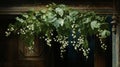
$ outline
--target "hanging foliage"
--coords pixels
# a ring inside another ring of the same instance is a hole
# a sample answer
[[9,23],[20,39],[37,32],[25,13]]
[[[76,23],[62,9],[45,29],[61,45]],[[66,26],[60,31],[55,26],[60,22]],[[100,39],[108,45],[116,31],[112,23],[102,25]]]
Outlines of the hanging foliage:
[[[47,45],[52,46],[51,41],[55,41],[61,44],[60,48],[61,52],[61,57],[63,56],[62,54],[65,50],[65,49],[69,44],[70,42],[74,47],[74,49],[79,51],[83,51],[83,55],[87,58],[89,53],[90,48],[87,46],[89,46],[87,36],[94,35],[95,35],[99,38],[101,42],[102,48],[106,49],[106,45],[105,45],[103,40],[108,36],[110,35],[110,34],[109,30],[108,25],[105,21],[106,18],[105,17],[96,15],[95,12],[91,11],[82,11],[73,9],[66,6],[62,4],[58,5],[54,4],[50,4],[45,7],[47,8],[37,11],[29,11],[25,13],[24,13],[18,17],[16,17],[16,23],[12,24],[10,24],[6,32],[5,32],[7,37],[8,36],[13,32],[19,35],[28,45],[29,46],[33,46],[34,42],[34,37],[36,37],[36,36],[40,38],[45,39]],[[69,41],[68,40],[71,34],[73,40]],[[54,32],[55,30],[57,35],[54,35]]]

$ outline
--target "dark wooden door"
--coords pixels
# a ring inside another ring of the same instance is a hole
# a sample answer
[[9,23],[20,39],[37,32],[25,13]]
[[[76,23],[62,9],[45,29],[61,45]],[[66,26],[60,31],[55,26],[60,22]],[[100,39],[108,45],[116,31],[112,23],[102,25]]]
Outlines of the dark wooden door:
[[[46,67],[47,64],[44,62],[46,62],[43,56],[42,57],[40,56],[31,56],[27,57],[25,56],[21,58],[19,54],[19,49],[18,51],[19,46],[17,46],[21,44],[18,43],[19,40],[17,36],[13,35],[11,35],[8,37],[5,36],[5,32],[7,29],[9,23],[14,23],[15,21],[15,17],[18,15],[8,15],[4,14],[6,15],[0,15],[0,67]],[[42,53],[44,53],[43,51]]]

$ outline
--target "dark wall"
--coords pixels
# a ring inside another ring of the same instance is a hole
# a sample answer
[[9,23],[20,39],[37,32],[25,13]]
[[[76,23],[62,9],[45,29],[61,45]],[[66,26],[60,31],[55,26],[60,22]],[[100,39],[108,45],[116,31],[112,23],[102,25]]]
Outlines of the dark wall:
[[100,2],[112,2],[112,0],[0,0],[0,6],[16,6],[14,5],[19,6],[25,5],[28,4],[26,5],[31,4],[41,4],[44,5],[42,4],[56,3],[60,3],[67,4],[78,5],[83,3],[87,3],[91,4],[89,3]]

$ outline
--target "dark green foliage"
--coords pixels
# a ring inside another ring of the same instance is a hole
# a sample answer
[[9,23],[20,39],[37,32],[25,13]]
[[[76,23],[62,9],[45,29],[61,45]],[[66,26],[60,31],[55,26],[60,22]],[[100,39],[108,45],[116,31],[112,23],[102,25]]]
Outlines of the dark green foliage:
[[[105,44],[102,41],[108,36],[110,35],[109,28],[108,30],[108,25],[105,21],[105,17],[102,17],[97,15],[92,11],[85,11],[75,10],[64,5],[63,4],[59,5],[54,4],[50,4],[46,6],[46,8],[39,11],[30,11],[23,14],[19,17],[16,17],[17,22],[14,24],[10,24],[8,30],[6,32],[7,37],[11,32],[15,32],[16,33],[30,46],[31,46],[35,43],[34,42],[35,37],[39,37],[45,39],[47,45],[51,46],[51,41],[53,40],[60,43],[61,45],[60,50],[61,48],[61,55],[65,50],[66,46],[68,46],[68,41],[69,35],[72,35],[73,39],[73,41],[69,42],[74,46],[75,50],[83,51],[83,55],[86,56],[87,59],[88,55],[90,49],[88,47],[88,43],[87,36],[94,35],[98,36],[101,42],[101,44]],[[57,35],[53,37],[53,31],[56,31],[57,33]],[[40,36],[38,35],[42,34],[45,36]],[[105,49],[106,49],[106,47],[102,47]],[[72,34],[69,33],[72,32]],[[79,34],[79,35],[77,34],[78,32]]]

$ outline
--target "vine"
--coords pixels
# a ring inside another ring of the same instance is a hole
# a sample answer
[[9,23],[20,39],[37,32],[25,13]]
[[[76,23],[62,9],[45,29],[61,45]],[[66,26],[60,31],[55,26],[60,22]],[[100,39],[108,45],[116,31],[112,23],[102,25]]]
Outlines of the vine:
[[[95,12],[91,11],[82,11],[73,9],[66,6],[62,4],[58,5],[54,4],[50,4],[45,7],[47,8],[37,11],[29,11],[25,13],[24,13],[18,17],[16,17],[16,23],[12,24],[9,24],[7,31],[5,32],[7,37],[8,36],[13,32],[20,36],[28,45],[29,47],[34,45],[34,38],[37,37],[44,39],[45,39],[46,43],[50,46],[52,45],[51,42],[53,40],[61,44],[60,48],[61,52],[61,57],[63,57],[62,53],[65,52],[65,48],[69,45],[70,42],[74,47],[74,49],[79,51],[83,51],[83,55],[87,58],[90,50],[88,42],[87,36],[94,35],[96,35],[99,39],[101,42],[101,44],[102,48],[106,49],[106,45],[104,44],[104,40],[107,36],[111,35],[110,34],[109,30],[108,25],[105,21],[106,18],[105,17],[96,15]],[[56,36],[54,36],[54,31],[58,32]],[[70,41],[67,40],[71,37],[69,36],[72,36],[72,40]],[[39,36],[42,35],[44,36]]]

